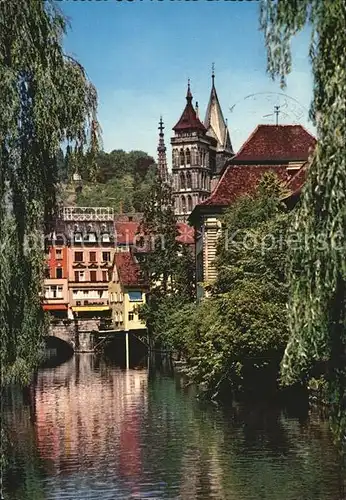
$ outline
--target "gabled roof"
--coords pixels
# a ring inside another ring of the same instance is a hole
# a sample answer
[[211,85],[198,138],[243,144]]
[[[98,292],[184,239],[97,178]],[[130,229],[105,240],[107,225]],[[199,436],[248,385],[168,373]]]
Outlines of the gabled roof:
[[204,122],[204,124],[207,130],[207,135],[216,138],[217,142],[217,150],[227,151],[233,154],[233,150],[227,125],[224,118],[218,98],[216,90],[214,83],[214,74],[212,77],[212,86],[208,105]]
[[286,183],[289,178],[286,166],[284,165],[260,165],[229,165],[224,172],[214,190],[212,194],[197,206],[228,206],[238,198],[243,195],[253,193],[258,185],[265,172],[272,172],[276,174],[280,180]]
[[119,280],[122,285],[129,286],[143,285],[143,280],[139,264],[135,260],[133,255],[129,252],[116,252],[114,258],[114,263],[117,269]]
[[192,94],[190,88],[190,84],[188,84],[188,87],[186,99],[187,103],[183,112],[178,122],[173,128],[174,131],[195,130],[200,130],[206,133],[206,129],[202,123],[199,119],[195,110],[192,104],[192,98],[193,100]]
[[316,144],[316,140],[302,125],[258,125],[254,131],[243,145],[231,162],[235,164],[239,163],[254,162],[260,163],[274,161],[278,163],[288,161],[307,161]]

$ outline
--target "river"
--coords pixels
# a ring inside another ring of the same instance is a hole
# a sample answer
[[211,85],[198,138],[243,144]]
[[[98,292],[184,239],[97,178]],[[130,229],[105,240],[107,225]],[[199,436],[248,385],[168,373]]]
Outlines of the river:
[[5,498],[11,500],[128,500],[132,499],[211,500],[339,500],[345,498],[345,479],[340,459],[333,445],[327,422],[313,412],[288,410],[277,404],[232,405],[228,408],[220,408],[210,403],[201,403],[195,397],[192,389],[183,389],[180,378],[157,374],[149,379],[146,369],[123,371],[109,361],[89,355],[77,355],[58,367],[40,369],[33,390],[25,402],[15,391],[5,402],[3,409],[5,427],[9,434],[11,444],[10,459],[10,475],[5,483]]

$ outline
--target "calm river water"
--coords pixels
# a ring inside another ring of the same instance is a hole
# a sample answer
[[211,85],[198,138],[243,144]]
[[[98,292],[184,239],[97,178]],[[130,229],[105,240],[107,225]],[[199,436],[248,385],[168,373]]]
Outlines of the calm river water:
[[6,484],[5,498],[12,500],[128,500],[132,499],[231,500],[344,500],[345,483],[340,460],[332,443],[327,423],[315,415],[292,415],[287,410],[271,405],[234,406],[226,410],[198,402],[189,391],[182,389],[179,380],[159,375],[149,381],[146,369],[123,371],[107,362],[88,355],[80,355],[55,368],[41,369],[38,374],[35,389],[25,403],[15,392],[4,407],[4,423],[8,431],[12,445],[10,454],[12,475]]

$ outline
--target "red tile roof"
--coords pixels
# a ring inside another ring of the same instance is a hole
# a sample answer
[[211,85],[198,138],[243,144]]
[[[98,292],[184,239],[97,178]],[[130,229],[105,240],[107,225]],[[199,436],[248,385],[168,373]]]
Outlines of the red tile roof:
[[315,148],[316,140],[305,128],[300,125],[258,125],[254,131],[243,145],[232,161],[235,165],[239,162],[253,162],[262,163],[272,161],[280,162],[289,161],[308,160],[309,154]]
[[126,286],[134,286],[138,285],[143,284],[143,280],[141,276],[140,268],[139,264],[135,262],[133,255],[129,252],[116,252],[114,258],[114,262],[118,272],[120,282]]
[[262,176],[267,172],[272,172],[276,173],[279,179],[286,183],[289,179],[285,165],[229,165],[224,172],[214,190],[212,194],[198,206],[228,206],[239,197],[246,194],[251,194],[257,187]]
[[173,128],[174,131],[195,130],[200,130],[206,132],[206,129],[202,122],[200,121],[192,104],[192,95],[190,90],[190,86],[188,84],[188,89],[186,99],[187,103],[183,112],[178,122]]

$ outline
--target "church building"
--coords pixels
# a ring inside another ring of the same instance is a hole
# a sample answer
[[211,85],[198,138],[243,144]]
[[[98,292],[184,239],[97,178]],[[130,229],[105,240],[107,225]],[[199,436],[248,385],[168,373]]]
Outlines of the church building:
[[180,119],[173,128],[174,135],[171,139],[172,151],[172,179],[175,213],[179,221],[186,222],[188,217],[196,206],[208,198],[213,190],[225,162],[234,156],[232,145],[228,128],[221,109],[215,86],[215,76],[212,72],[212,86],[204,123],[200,121],[198,103],[194,106],[192,102],[193,98],[189,81],[186,98],[186,104]]
[[168,176],[162,119],[159,128],[158,166],[161,178],[171,183],[173,191],[174,209],[177,220],[190,240],[194,237],[194,253],[196,261],[196,278],[197,300],[207,295],[207,290],[216,278],[215,260],[218,240],[222,229],[222,216],[225,210],[240,197],[254,192],[265,172],[272,172],[276,174],[288,196],[283,200],[290,209],[297,203],[304,184],[310,158],[315,148],[316,140],[302,125],[259,124],[235,155],[227,123],[224,118],[215,87],[215,76],[213,70],[211,90],[204,123],[200,120],[198,103],[194,104],[189,80],[187,91],[185,108],[173,129],[175,135],[171,138],[172,154],[172,175]]

